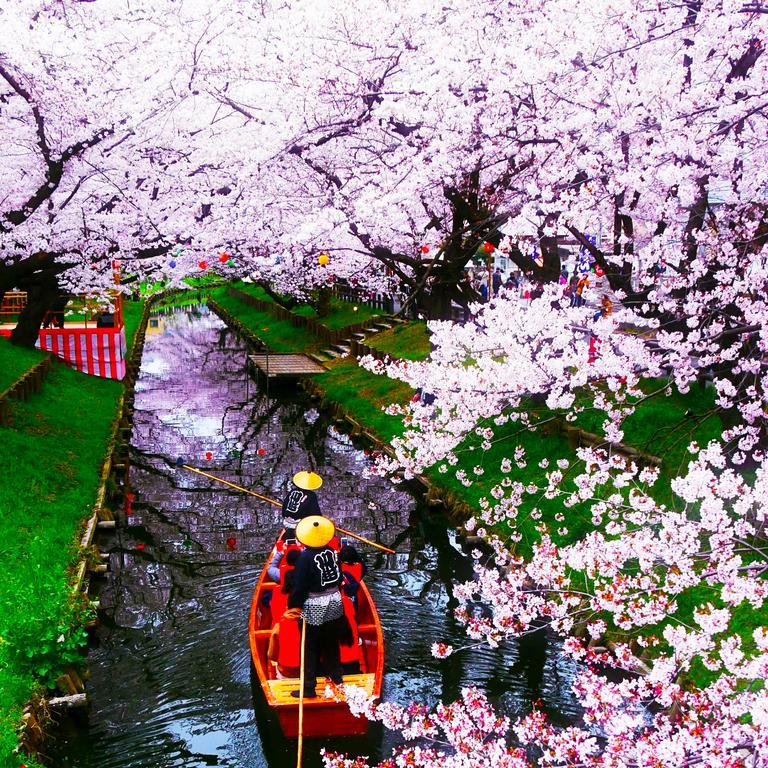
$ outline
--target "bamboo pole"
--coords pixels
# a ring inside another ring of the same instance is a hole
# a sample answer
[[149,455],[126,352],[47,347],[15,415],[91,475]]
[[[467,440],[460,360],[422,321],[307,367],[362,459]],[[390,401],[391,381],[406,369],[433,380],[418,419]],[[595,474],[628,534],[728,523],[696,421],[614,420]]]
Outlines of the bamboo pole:
[[[248,489],[211,474],[185,464],[177,464],[179,467],[219,482],[232,488],[246,493],[256,497],[275,506],[282,507],[280,502],[252,491]],[[336,531],[391,554],[395,554],[395,551],[383,545],[379,544],[359,535],[335,525]]]
[[297,765],[297,768],[301,768],[302,763],[303,743],[303,717],[304,695],[305,667],[305,655],[306,633],[307,625],[306,618],[302,617],[302,634],[301,639],[300,662],[299,702],[298,725]]

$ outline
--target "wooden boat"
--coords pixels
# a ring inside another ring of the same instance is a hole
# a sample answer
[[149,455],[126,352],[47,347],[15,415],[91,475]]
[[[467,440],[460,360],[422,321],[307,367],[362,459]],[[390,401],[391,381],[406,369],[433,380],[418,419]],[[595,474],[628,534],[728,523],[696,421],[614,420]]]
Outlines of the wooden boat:
[[[270,554],[262,571],[255,590],[249,617],[249,641],[254,666],[268,705],[275,711],[285,737],[298,736],[298,722],[299,700],[290,694],[299,688],[299,679],[276,679],[273,667],[267,659],[268,644],[272,628],[280,616],[274,617],[263,599],[267,593],[280,587],[267,576],[267,568],[271,558]],[[362,582],[358,595],[358,629],[361,640],[365,667],[362,674],[344,675],[344,682],[364,688],[369,695],[379,697],[381,689],[384,663],[383,640],[380,622],[376,609],[366,585]],[[318,678],[317,688],[318,698],[304,699],[303,732],[306,737],[363,734],[367,728],[367,719],[352,715],[340,691],[334,699],[322,696],[326,687],[323,678]]]

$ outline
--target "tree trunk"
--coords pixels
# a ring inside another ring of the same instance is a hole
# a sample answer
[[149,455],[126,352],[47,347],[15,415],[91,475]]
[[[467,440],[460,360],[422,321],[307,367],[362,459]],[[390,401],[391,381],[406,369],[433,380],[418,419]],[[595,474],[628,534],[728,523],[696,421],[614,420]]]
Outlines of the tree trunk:
[[457,284],[451,285],[435,286],[428,296],[425,297],[426,301],[426,313],[429,320],[452,320],[452,299],[457,298]]
[[51,307],[59,295],[59,286],[55,277],[51,277],[42,282],[28,287],[28,300],[27,305],[22,311],[19,317],[18,322],[11,334],[10,341],[17,346],[33,348],[37,340],[41,324],[47,312]]
[[331,309],[331,289],[327,287],[322,287],[318,289],[317,296],[317,305],[316,309],[318,317],[324,318],[330,315]]

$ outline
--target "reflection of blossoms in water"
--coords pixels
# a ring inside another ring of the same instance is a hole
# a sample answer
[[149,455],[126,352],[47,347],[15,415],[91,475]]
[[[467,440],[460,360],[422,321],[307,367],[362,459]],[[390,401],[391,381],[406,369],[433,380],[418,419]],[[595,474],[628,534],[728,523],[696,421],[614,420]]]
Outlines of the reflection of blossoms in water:
[[328,429],[328,437],[345,446],[353,447],[353,443],[351,437],[337,429],[335,426],[331,425]]
[[319,412],[315,408],[311,408],[304,413],[304,419],[310,424],[314,424],[320,416]]

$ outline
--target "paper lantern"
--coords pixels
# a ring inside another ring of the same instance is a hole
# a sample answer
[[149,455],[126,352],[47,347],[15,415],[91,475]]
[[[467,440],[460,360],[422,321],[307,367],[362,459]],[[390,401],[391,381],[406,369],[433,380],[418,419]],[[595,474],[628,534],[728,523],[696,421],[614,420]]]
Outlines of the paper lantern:
[[213,455],[211,451],[207,451],[205,454],[205,457],[207,460],[211,460]]
[[428,245],[425,245],[421,246],[420,250],[422,254],[428,254],[430,250],[430,248]]
[[234,537],[227,537],[226,542],[227,548],[231,551],[235,549],[237,541]]
[[594,267],[594,274],[598,277],[602,277],[605,273],[601,266],[595,262]]
[[206,261],[203,260],[198,263],[198,265],[201,270],[203,270],[207,269],[208,265]]
[[171,260],[170,262],[170,266],[171,268],[175,268],[177,266],[177,262],[175,260]]
[[145,549],[145,544],[137,544],[135,547],[136,550],[141,550]]
[[494,252],[495,250],[495,245],[487,241],[485,241],[482,247],[485,252],[489,254]]
[[222,252],[219,256],[219,262],[224,263],[231,259],[230,258],[229,254],[225,252]]
[[227,266],[231,266],[230,267],[234,266],[234,261],[231,259],[230,258],[227,262]]
[[353,306],[352,308],[353,312],[357,312],[359,308],[357,307],[359,306]]
[[320,253],[318,256],[318,263],[322,266],[326,266],[329,262],[330,257],[328,253]]
[[257,454],[259,455],[263,455],[266,453],[265,449],[261,448],[257,449]]

